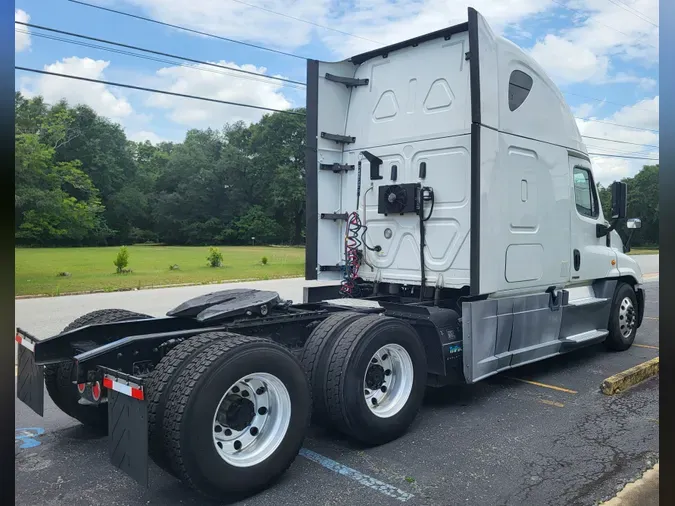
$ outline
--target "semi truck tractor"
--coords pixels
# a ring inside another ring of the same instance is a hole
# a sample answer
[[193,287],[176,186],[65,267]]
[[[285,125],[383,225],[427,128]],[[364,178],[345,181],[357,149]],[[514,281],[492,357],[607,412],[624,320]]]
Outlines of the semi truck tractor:
[[419,411],[426,388],[475,382],[507,370],[602,342],[611,353],[630,348],[644,315],[643,274],[628,253],[631,234],[641,223],[626,216],[626,184],[613,183],[611,211],[606,217],[600,204],[592,164],[574,118],[560,91],[536,61],[513,43],[495,34],[480,14],[469,7],[466,22],[336,62],[308,61],[306,109],[306,279],[326,282],[305,288],[303,302],[284,300],[275,292],[242,288],[215,292],[186,301],[160,318],[120,309],[104,309],[81,316],[55,336],[39,336],[19,327],[17,397],[42,416],[45,388],[56,407],[83,424],[108,433],[111,463],[147,487],[149,459],[200,493],[219,498],[250,494],[266,488],[290,466],[300,450],[310,421],[337,429],[352,438],[371,445],[384,444],[404,434]]

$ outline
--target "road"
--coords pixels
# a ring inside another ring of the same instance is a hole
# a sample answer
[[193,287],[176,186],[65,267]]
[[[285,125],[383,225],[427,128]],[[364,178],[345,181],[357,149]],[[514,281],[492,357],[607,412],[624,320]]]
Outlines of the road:
[[[603,379],[658,355],[659,282],[648,282],[646,316],[633,347],[622,353],[608,353],[601,345],[519,368],[476,384],[428,391],[423,407],[411,430],[397,441],[375,448],[364,447],[319,427],[311,427],[302,453],[275,487],[250,499],[244,504],[281,506],[301,504],[332,505],[368,504],[375,506],[392,504],[429,505],[467,504],[472,505],[591,505],[611,497],[628,482],[639,476],[658,459],[659,438],[658,377],[612,398],[598,392]],[[209,504],[152,464],[150,470],[151,485],[147,491],[107,463],[107,439],[91,433],[55,408],[46,394],[46,417],[40,418],[17,400],[16,405],[15,505],[41,505],[198,505]],[[41,335],[50,334],[40,321],[52,328],[72,319],[72,315],[52,315],[50,320],[35,313],[32,327]],[[107,307],[137,307],[125,297],[139,297],[143,292],[96,295],[98,301],[108,300]],[[156,308],[176,305],[173,298],[164,306],[156,294],[142,310],[157,315]],[[64,309],[78,315],[89,310],[88,302],[78,302],[77,307]]]

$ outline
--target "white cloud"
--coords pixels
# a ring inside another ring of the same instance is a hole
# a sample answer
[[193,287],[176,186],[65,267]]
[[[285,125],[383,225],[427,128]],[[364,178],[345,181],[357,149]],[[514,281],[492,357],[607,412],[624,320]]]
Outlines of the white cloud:
[[[31,38],[29,28],[22,25],[14,25],[22,31],[15,31],[15,52],[20,52],[29,49],[31,45]],[[15,21],[26,23],[30,22],[30,16],[24,11],[20,9],[15,9]]]
[[[242,76],[238,74],[235,78],[234,73],[208,72],[212,67],[200,65],[204,70],[179,66],[163,68],[157,71],[152,85],[163,90],[211,98],[224,101],[241,103],[276,109],[288,109],[292,105],[282,92],[281,82],[262,78]],[[147,97],[147,105],[168,110],[168,117],[175,122],[192,128],[212,126],[219,129],[225,124],[241,120],[248,123],[259,120],[266,111],[236,106],[206,102],[157,94]],[[266,68],[247,64],[239,66],[231,62],[221,61],[212,63],[258,73],[266,73]]]
[[[631,143],[626,144],[583,137],[589,153],[611,154],[631,157],[659,158],[659,149],[652,146],[659,146],[659,134],[648,130],[640,130],[609,124],[629,125],[658,131],[659,111],[659,95],[651,99],[642,100],[631,106],[624,107],[610,116],[603,118],[589,118],[598,119],[609,123],[601,123],[593,121],[577,120],[581,135],[616,140]],[[653,160],[594,156],[593,160],[596,177],[601,184],[607,185],[613,181],[626,177],[630,177],[639,172],[643,165],[659,163]]]
[[[84,104],[89,106],[102,116],[116,120],[130,116],[133,112],[132,107],[126,98],[113,93],[107,85],[63,78],[55,76],[43,75],[38,77],[24,80],[21,92],[27,96],[41,95],[47,103],[55,103],[62,99],[67,100],[71,105]],[[110,61],[88,59],[72,56],[44,66],[44,70],[52,72],[72,75],[94,79],[104,79],[104,71],[109,65]]]
[[137,142],[142,142],[149,141],[153,144],[156,145],[163,142],[168,142],[168,139],[163,138],[151,131],[141,130],[143,131],[137,131],[131,132],[127,131],[126,134],[128,139]]
[[[586,15],[575,15],[572,27],[562,30],[557,34],[549,34],[535,44],[531,51],[534,57],[540,62],[559,84],[578,82],[591,82],[598,84],[617,82],[635,82],[645,89],[652,89],[657,83],[652,79],[629,75],[623,72],[612,75],[617,63],[624,61],[632,61],[646,67],[652,66],[658,62],[658,28],[640,19],[617,4],[606,0],[578,0],[567,3],[572,8],[580,10]],[[640,12],[658,13],[658,0],[634,0],[630,6]]]
[[530,52],[533,58],[540,63],[555,82],[560,85],[570,83],[601,79],[606,75],[609,65],[609,60],[607,56],[598,55],[586,47],[556,35],[548,34],[541,40],[537,42]]

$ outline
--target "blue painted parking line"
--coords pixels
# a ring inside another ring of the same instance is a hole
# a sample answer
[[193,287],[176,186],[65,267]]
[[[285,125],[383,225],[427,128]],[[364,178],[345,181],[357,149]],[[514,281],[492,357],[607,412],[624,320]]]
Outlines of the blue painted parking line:
[[403,502],[407,501],[415,496],[411,494],[346,466],[310,450],[303,448],[298,453],[306,458],[315,462],[330,470],[335,472],[341,475],[352,479],[363,485],[383,494]]

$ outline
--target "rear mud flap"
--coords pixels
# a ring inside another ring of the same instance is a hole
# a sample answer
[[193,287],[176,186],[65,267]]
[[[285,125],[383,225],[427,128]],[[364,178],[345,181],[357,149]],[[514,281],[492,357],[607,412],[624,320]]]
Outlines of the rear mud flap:
[[148,487],[148,439],[147,404],[142,395],[142,387],[132,388],[133,383],[105,374],[104,384],[108,389],[108,426],[109,454],[111,463],[143,486]]
[[17,398],[25,404],[40,416],[44,416],[44,367],[36,364],[34,354],[30,349],[20,344],[18,347],[18,365],[16,389]]

